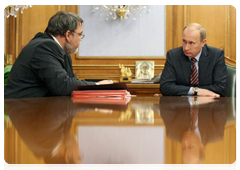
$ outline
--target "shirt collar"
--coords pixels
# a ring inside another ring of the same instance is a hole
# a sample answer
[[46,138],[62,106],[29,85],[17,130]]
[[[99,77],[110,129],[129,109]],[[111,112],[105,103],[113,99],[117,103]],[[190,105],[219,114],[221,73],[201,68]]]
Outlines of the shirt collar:
[[59,42],[53,35],[49,33],[52,37],[59,45],[62,49],[62,47],[61,44]]
[[[194,58],[198,61],[199,61],[202,51],[202,48],[201,50]],[[189,57],[189,60],[192,60],[190,59],[194,57],[190,57]]]

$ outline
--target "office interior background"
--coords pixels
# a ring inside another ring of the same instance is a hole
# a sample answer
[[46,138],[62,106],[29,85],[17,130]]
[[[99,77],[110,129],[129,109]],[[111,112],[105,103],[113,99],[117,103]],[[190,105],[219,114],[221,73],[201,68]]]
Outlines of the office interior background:
[[[164,67],[167,51],[177,47],[182,46],[182,30],[187,24],[195,22],[200,24],[206,29],[207,35],[207,44],[224,50],[226,63],[236,67],[236,11],[235,7],[228,5],[179,5],[153,6],[150,12],[144,11],[141,17],[137,16],[136,21],[131,18],[126,20],[118,18],[112,21],[110,17],[107,22],[105,14],[101,16],[97,10],[94,14],[90,6],[80,5],[35,5],[30,8],[24,10],[22,14],[19,10],[16,17],[12,16],[4,19],[5,23],[5,34],[4,53],[6,57],[5,65],[12,65],[23,48],[38,32],[44,32],[50,18],[58,11],[68,11],[74,13],[80,14],[84,21],[83,26],[83,32],[87,35],[80,43],[79,52],[71,55],[74,72],[79,79],[110,79],[118,83],[121,75],[119,64],[123,64],[131,69],[133,80],[135,76],[136,61],[154,61],[154,75],[161,73]],[[126,48],[123,53],[121,50],[126,44],[120,43],[123,47],[107,48],[115,41],[119,41],[118,37],[127,43],[131,42],[135,44],[130,48]],[[211,154],[209,150],[211,160],[221,160],[226,163],[232,163],[235,159],[234,155],[232,156],[219,158],[222,154]],[[165,163],[169,163],[173,162],[177,163],[181,162],[181,158],[177,155],[165,155]],[[166,147],[174,153],[180,150],[179,145],[173,145],[169,139],[165,139]],[[138,94],[140,93],[152,95],[159,92],[159,86],[153,90],[139,90]],[[160,30],[155,34],[152,30],[157,31],[152,27],[156,27]],[[130,34],[134,34],[137,39],[135,39]],[[156,41],[151,45],[148,44],[152,41]],[[231,153],[236,151],[234,149],[228,152]],[[223,146],[220,143],[216,148]],[[140,32],[137,38],[136,32]],[[147,46],[143,45],[147,40]],[[27,146],[22,145],[23,150]],[[104,31],[105,27],[109,31]],[[157,38],[152,35],[158,35]],[[95,52],[93,55],[89,52]],[[89,13],[85,10],[89,9]],[[147,48],[142,51],[143,48]],[[150,52],[146,54],[146,51]],[[18,154],[24,154],[23,152]],[[136,47],[136,49],[131,48]]]
[[[118,83],[120,75],[119,63],[131,69],[132,74],[132,78],[135,78],[135,71],[136,61],[154,61],[154,75],[161,73],[164,67],[166,52],[171,49],[182,45],[182,30],[185,25],[194,22],[199,23],[206,29],[207,35],[207,45],[223,49],[226,57],[226,63],[236,66],[236,10],[234,6],[226,5],[171,5],[161,6],[159,5],[151,6],[150,12],[143,11],[142,16],[137,16],[135,21],[130,16],[128,20],[118,18],[113,21],[110,17],[107,22],[105,14],[100,16],[100,11],[92,12],[91,6],[83,5],[35,5],[30,8],[24,10],[22,15],[19,10],[16,17],[5,18],[5,55],[9,64],[13,64],[21,50],[34,36],[38,32],[44,32],[50,18],[58,11],[67,11],[79,14],[84,16],[83,31],[87,35],[80,43],[79,53],[71,55],[74,72],[80,79],[111,79]],[[126,43],[118,44],[113,49],[111,45],[115,41],[122,41]],[[153,27],[159,28],[159,32],[156,31]],[[153,44],[149,45],[152,41],[156,41]],[[88,14],[85,10],[89,10]],[[137,36],[136,32],[140,33]],[[158,36],[155,39],[154,35]],[[130,44],[133,44],[130,48]],[[106,29],[109,31],[104,31]]]

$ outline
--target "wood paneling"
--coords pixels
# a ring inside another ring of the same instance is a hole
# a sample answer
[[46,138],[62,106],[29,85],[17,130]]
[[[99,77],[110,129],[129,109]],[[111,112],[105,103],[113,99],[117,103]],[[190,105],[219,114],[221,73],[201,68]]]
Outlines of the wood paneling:
[[[207,32],[207,44],[214,47],[221,48],[225,51],[225,55],[229,57],[230,60],[236,61],[236,10],[233,6],[213,5],[166,5],[166,51],[178,47],[182,45],[182,30],[185,25],[194,22],[199,23],[205,27]],[[13,63],[21,50],[33,37],[39,31],[44,32],[44,31],[51,16],[60,10],[73,12],[74,13],[78,13],[78,5],[34,5],[33,7],[23,11],[23,14],[19,14],[17,18],[11,17],[6,20],[6,30],[5,39],[6,43],[5,54],[13,54]],[[131,69],[134,79],[135,71],[135,65],[136,61],[142,61],[144,60],[155,61],[155,76],[162,71],[166,59],[165,56],[157,57],[101,57],[78,57],[77,54],[71,56],[74,68],[74,71],[80,79],[96,78],[99,79],[111,79],[118,82],[120,75],[120,70],[117,65],[120,63]]]
[[17,30],[16,32],[17,19],[13,17],[9,17],[11,18],[5,19],[5,54],[7,58],[7,55],[13,55],[13,62],[15,61],[16,55],[16,46]]
[[236,61],[236,10],[234,6],[230,6],[229,9],[229,18],[228,20],[229,24],[228,24],[230,28],[229,29],[229,42],[228,47],[229,45],[229,50],[230,50],[228,55],[232,60]]
[[31,7],[33,8],[29,8],[23,11],[22,15],[19,10],[17,13],[17,18],[13,17],[6,18],[5,21],[5,54],[12,54],[13,56],[13,63],[24,46],[39,32],[44,32],[50,18],[52,16],[57,12],[61,10],[64,11],[69,11],[74,13],[78,13],[78,6],[74,5],[35,5]]
[[178,47],[182,45],[182,31],[185,25],[194,22],[198,23],[204,26],[207,32],[207,44],[211,46],[223,49],[225,51],[225,55],[236,61],[236,9],[232,6],[210,5],[192,5],[194,6],[188,5],[167,5],[166,8],[166,51],[170,50],[170,49]]
[[[190,23],[195,22],[199,23],[204,26],[207,32],[207,45],[223,49],[225,51],[225,55],[229,57],[230,60],[236,61],[236,12],[235,8],[231,6],[215,5],[172,5],[174,6],[168,5],[166,8],[166,51],[178,47],[182,45],[182,31],[185,25]],[[119,80],[120,73],[120,69],[116,66],[120,63],[130,67],[133,74],[133,79],[135,74],[135,70],[134,66],[136,61],[141,60],[151,60],[155,61],[155,75],[161,72],[166,59],[163,57],[153,58],[129,57],[127,59],[123,57],[103,57],[100,59],[96,57],[79,57],[76,55],[72,56],[73,64],[78,65],[76,70],[74,71],[80,79],[84,79],[84,77],[100,77],[106,75],[101,78],[107,79],[111,79],[115,81]],[[87,68],[88,65],[100,65],[101,69],[97,67],[95,68]],[[109,70],[109,65],[113,65],[116,64],[115,69]],[[95,71],[96,68],[100,71]]]
[[79,79],[85,79],[89,78],[96,79],[111,79],[116,82],[117,81],[119,81],[121,73],[120,72],[119,63],[124,65],[125,67],[129,67],[131,70],[133,80],[135,77],[135,69],[136,61],[155,61],[155,67],[154,74],[156,75],[163,71],[165,61],[165,57],[150,57],[146,58],[130,57],[84,57],[80,59],[79,60],[79,56],[76,61],[74,57],[73,58],[72,56],[74,73],[76,74]]
[[22,20],[21,22],[22,24],[20,26],[22,29],[20,33],[22,35],[21,42],[22,48],[35,36],[37,32],[44,32],[47,26],[48,22],[48,21],[58,10],[58,6],[52,5],[40,5],[36,6],[33,6],[33,7],[26,10],[24,12],[22,16]]
[[170,49],[178,47],[182,45],[182,31],[184,27],[185,23],[185,14],[185,7],[182,5],[176,6],[178,5],[168,5],[170,6],[166,6],[166,51],[170,50]]
[[225,5],[179,5],[177,6],[167,6],[166,11],[167,11],[166,16],[166,49],[167,50],[178,47],[182,45],[182,30],[184,26],[190,23],[198,23],[202,25],[206,29],[207,35],[207,44],[214,47],[223,49],[225,53],[225,56],[227,56],[231,59],[236,61],[236,10],[233,6]]
[[228,24],[229,10],[229,6],[217,5],[208,5],[210,6],[202,5],[194,5],[192,6],[187,6],[187,15],[186,20],[187,18],[187,24],[196,22],[200,24],[206,29],[207,35],[207,43],[209,46],[213,46],[224,50],[227,55],[229,50],[228,41],[228,37],[229,29]]

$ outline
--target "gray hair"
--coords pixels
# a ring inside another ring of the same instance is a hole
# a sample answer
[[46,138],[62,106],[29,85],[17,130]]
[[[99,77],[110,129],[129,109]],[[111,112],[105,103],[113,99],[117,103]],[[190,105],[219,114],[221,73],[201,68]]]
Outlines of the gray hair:
[[67,31],[70,30],[72,33],[77,28],[79,21],[82,25],[83,21],[78,15],[70,12],[60,11],[55,14],[55,15],[51,17],[48,23],[48,25],[45,31],[45,33],[49,33],[53,35],[54,36],[59,35],[64,36]]
[[192,23],[188,24],[188,25],[184,27],[183,31],[183,33],[185,29],[188,28],[192,30],[199,30],[200,32],[200,41],[204,41],[202,40],[206,39],[206,32],[205,28],[201,25],[197,23]]

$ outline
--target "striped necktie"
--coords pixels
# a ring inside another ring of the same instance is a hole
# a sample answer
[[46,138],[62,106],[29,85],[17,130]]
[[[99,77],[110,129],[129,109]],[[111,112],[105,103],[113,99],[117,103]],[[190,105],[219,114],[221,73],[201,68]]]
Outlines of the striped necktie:
[[191,74],[190,81],[191,86],[195,86],[193,87],[199,86],[199,81],[197,69],[195,63],[197,60],[195,58],[191,58],[192,64],[192,70]]
[[194,106],[190,108],[190,115],[191,121],[191,125],[190,129],[193,130],[197,129],[196,128],[196,123],[198,116],[198,114],[199,110],[197,109],[199,109],[198,106]]

